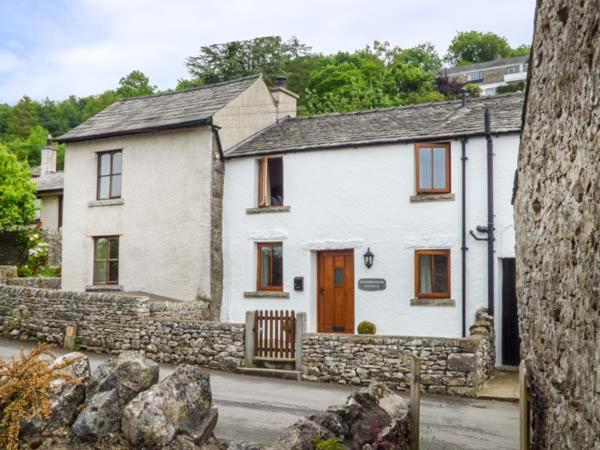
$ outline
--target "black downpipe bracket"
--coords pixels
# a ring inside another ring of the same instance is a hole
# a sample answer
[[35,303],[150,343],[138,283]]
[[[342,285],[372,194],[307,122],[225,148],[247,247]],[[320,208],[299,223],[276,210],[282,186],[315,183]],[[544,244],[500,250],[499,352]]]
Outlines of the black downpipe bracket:
[[461,214],[462,228],[461,232],[462,236],[461,249],[462,258],[461,265],[461,281],[462,303],[462,336],[466,338],[466,260],[466,256],[468,248],[466,244],[466,163],[468,159],[466,155],[466,148],[467,138],[461,138],[461,159],[462,177],[461,200]]
[[485,136],[487,143],[487,210],[488,214],[487,221],[487,240],[488,274],[488,311],[491,316],[494,316],[494,204],[493,200],[494,196],[493,172],[493,144],[490,119],[490,113],[487,106],[484,113],[484,122]]

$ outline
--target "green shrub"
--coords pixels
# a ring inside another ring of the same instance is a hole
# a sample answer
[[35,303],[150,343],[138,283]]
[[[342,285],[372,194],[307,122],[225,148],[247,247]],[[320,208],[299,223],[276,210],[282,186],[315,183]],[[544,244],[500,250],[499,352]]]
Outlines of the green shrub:
[[359,323],[357,328],[358,334],[371,335],[376,334],[376,327],[374,323],[367,321],[363,321]]
[[516,83],[512,83],[502,86],[498,86],[496,89],[496,93],[499,94],[510,93],[514,92],[523,91],[525,90],[525,82],[521,81]]
[[24,265],[26,266],[18,266],[17,271],[17,276],[20,277],[31,277],[33,274],[29,266]]
[[38,275],[42,277],[60,277],[61,275],[61,267],[59,266],[44,266],[39,268]]
[[463,88],[470,97],[480,97],[482,92],[480,86],[474,83],[468,83],[463,86]]
[[346,447],[342,444],[342,440],[339,436],[331,439],[324,440],[321,438],[315,438],[312,443],[314,450],[346,450]]

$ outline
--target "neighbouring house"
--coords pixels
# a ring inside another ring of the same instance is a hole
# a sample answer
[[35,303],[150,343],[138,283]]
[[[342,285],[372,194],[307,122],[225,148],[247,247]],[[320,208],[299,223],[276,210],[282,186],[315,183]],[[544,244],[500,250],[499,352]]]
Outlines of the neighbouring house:
[[41,150],[41,165],[32,169],[33,180],[36,185],[37,205],[36,220],[40,225],[45,239],[48,244],[48,264],[55,266],[60,266],[61,262],[61,240],[63,213],[63,193],[64,175],[63,171],[57,171],[57,149],[50,140]]
[[57,139],[66,144],[65,160],[63,265],[62,288],[75,291],[114,290],[139,291],[180,300],[211,298],[211,313],[218,318],[222,286],[222,256],[221,233],[223,169],[222,152],[283,117],[295,113],[296,97],[280,84],[270,90],[260,75],[245,78],[184,91],[121,100]]
[[[465,336],[477,309],[487,306],[496,317],[498,363],[515,364],[519,360],[515,289],[515,242],[511,198],[518,153],[523,97],[520,93],[473,99],[360,112],[282,119],[225,152],[224,228],[224,290],[222,316],[225,321],[242,322],[247,310],[293,310],[307,312],[308,332],[355,333],[360,321],[374,322],[378,334],[453,337]],[[487,133],[483,118],[487,109],[490,126]],[[480,241],[491,237],[492,245]]]
[[524,86],[527,76],[529,55],[517,57],[498,59],[481,63],[472,64],[442,69],[439,73],[447,75],[450,80],[457,81],[461,83],[473,83],[479,85],[484,96],[496,95],[498,87],[503,86],[512,85],[519,90],[524,91]]

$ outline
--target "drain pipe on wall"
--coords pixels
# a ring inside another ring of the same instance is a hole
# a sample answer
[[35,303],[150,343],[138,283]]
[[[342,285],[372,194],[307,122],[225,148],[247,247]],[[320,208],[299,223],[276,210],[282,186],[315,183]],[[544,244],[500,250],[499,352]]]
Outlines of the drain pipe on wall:
[[467,138],[463,137],[461,140],[461,164],[462,172],[461,205],[461,214],[462,228],[461,232],[462,236],[461,249],[462,258],[461,277],[462,307],[462,337],[466,337],[466,261],[466,257],[468,248],[466,244],[466,163],[468,159],[466,155],[466,148]]
[[488,288],[488,311],[491,316],[494,316],[494,223],[494,208],[493,199],[494,195],[493,184],[493,142],[491,129],[489,109],[486,107],[484,114],[484,125],[485,137],[487,145],[487,224],[484,226],[478,225],[476,228],[477,232],[487,234],[487,238],[481,238],[475,235],[471,229],[469,233],[476,241],[487,241]]

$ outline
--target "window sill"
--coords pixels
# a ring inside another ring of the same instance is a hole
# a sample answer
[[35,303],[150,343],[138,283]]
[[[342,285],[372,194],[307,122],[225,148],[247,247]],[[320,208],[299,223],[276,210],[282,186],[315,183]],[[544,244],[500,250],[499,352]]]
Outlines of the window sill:
[[117,199],[109,199],[90,201],[88,203],[88,207],[109,206],[116,205],[120,205],[124,204],[124,200],[123,198],[119,198]]
[[268,207],[264,207],[248,208],[246,210],[246,214],[251,215],[255,214],[272,213],[277,213],[290,212],[291,207],[289,206],[272,206]]
[[119,285],[89,285],[87,286],[86,287],[86,292],[115,292],[123,291],[123,286]]
[[273,298],[282,298],[286,299],[289,298],[289,292],[277,291],[254,291],[250,292],[244,292],[244,298],[250,299]]
[[413,203],[435,202],[444,201],[455,201],[455,193],[444,193],[442,194],[418,194],[410,196],[410,202]]
[[422,306],[443,307],[455,307],[456,305],[454,299],[444,298],[410,298],[410,306]]

